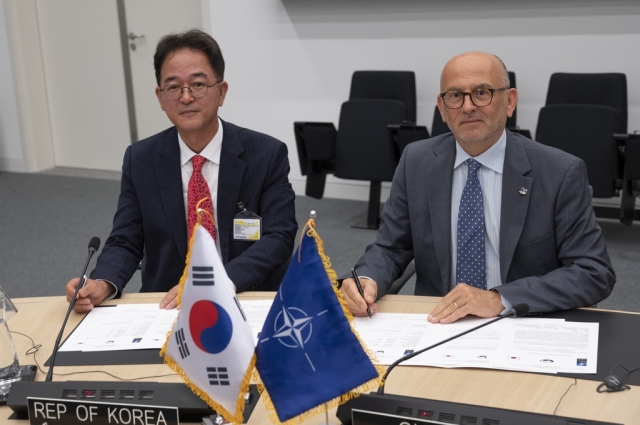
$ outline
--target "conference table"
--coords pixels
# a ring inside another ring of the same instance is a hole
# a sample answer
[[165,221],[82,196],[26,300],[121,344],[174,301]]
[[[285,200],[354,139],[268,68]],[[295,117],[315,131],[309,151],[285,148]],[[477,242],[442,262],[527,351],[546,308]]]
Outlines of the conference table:
[[[628,424],[640,424],[640,386],[634,386],[628,391],[613,393],[596,393],[599,382],[579,378],[576,385],[567,390],[575,382],[573,378],[541,374],[484,369],[399,366],[389,377],[386,387],[386,393],[546,414],[552,415],[560,399],[566,393],[557,410],[556,415]],[[19,311],[8,323],[10,330],[28,335],[38,344],[43,344],[35,356],[41,366],[48,359],[68,306],[65,297],[36,297],[12,299]],[[81,380],[109,381],[114,379],[96,371],[105,371],[127,379],[161,375],[169,376],[147,379],[156,382],[183,382],[164,364],[151,365],[89,366],[55,366],[54,381]],[[379,311],[423,314],[428,313],[437,305],[439,298],[401,295],[386,295],[379,300]],[[124,294],[121,299],[108,301],[108,305],[123,303],[158,303],[164,294],[156,293],[140,293],[136,294]],[[25,354],[32,347],[31,340],[13,332],[13,338],[19,358],[20,364],[34,364],[34,356]],[[265,425],[270,423],[264,404],[259,400],[248,422],[251,425]],[[5,406],[0,406],[0,424],[27,424],[27,420],[9,420],[12,410]],[[238,295],[241,300],[273,298],[274,293],[249,292]],[[65,338],[85,315],[72,313],[65,331]],[[329,411],[329,424],[340,424],[335,415],[335,408]],[[322,415],[305,422],[316,425],[325,421]],[[38,372],[35,381],[44,381],[45,374]]]

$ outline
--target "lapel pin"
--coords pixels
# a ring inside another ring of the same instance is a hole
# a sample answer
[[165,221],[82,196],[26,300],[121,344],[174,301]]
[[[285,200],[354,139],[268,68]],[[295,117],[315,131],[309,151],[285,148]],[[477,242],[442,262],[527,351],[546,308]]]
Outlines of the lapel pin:
[[523,187],[519,190],[519,193],[522,195],[526,195],[526,194],[528,191],[529,190]]

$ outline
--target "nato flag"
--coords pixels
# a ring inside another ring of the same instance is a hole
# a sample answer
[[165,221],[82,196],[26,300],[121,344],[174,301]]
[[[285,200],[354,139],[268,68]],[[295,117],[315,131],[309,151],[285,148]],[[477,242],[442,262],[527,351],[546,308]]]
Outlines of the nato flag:
[[355,334],[337,298],[319,254],[315,239],[305,233],[301,246],[300,256],[296,251],[269,313],[260,336],[256,351],[257,357],[256,366],[280,421],[284,422],[325,403],[329,402],[378,377],[378,372],[374,367]]

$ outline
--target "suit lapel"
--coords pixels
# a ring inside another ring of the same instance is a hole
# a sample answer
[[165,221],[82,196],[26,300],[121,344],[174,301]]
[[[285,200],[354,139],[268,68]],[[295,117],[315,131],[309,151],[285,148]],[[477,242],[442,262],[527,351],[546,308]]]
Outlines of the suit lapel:
[[229,245],[232,235],[232,225],[233,219],[236,213],[236,203],[242,201],[239,197],[247,162],[239,158],[244,149],[235,127],[222,121],[223,127],[223,134],[218,181],[217,210],[218,221],[217,228],[219,234],[221,250],[224,264],[229,261]]
[[187,250],[187,230],[184,201],[182,187],[182,180],[180,158],[180,149],[178,144],[177,131],[175,127],[170,130],[165,138],[160,141],[160,145],[158,151],[158,159],[155,165],[156,176],[160,195],[169,226],[181,256],[186,258]]
[[453,135],[443,143],[434,149],[432,157],[428,158],[426,166],[427,170],[427,194],[431,220],[431,227],[433,234],[436,255],[440,268],[443,285],[442,294],[447,294],[450,281],[451,261],[451,198],[453,165],[455,161],[455,143]]
[[[501,282],[505,284],[510,265],[525,222],[534,179],[524,175],[530,171],[531,167],[522,142],[513,137],[512,133],[507,130],[507,141],[503,174],[502,197],[500,228],[500,262]],[[527,191],[524,195],[520,193],[523,187]]]

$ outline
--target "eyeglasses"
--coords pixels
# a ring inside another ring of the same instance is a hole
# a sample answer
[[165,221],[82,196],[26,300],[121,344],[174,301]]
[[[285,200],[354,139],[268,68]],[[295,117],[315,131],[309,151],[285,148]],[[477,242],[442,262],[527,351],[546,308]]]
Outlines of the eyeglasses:
[[492,101],[493,96],[495,92],[504,91],[510,88],[506,86],[497,89],[485,88],[476,89],[471,92],[465,92],[453,91],[442,93],[439,95],[443,100],[446,107],[450,109],[459,109],[464,105],[465,96],[469,96],[472,103],[477,107],[484,107],[489,105]]
[[195,98],[199,98],[204,97],[207,93],[209,88],[218,84],[223,80],[220,80],[215,83],[211,85],[207,85],[206,83],[202,82],[195,82],[186,87],[182,87],[177,84],[172,84],[165,86],[162,90],[167,98],[173,100],[180,98],[184,89],[189,89],[191,95]]

